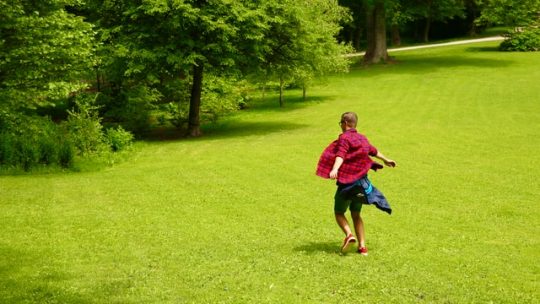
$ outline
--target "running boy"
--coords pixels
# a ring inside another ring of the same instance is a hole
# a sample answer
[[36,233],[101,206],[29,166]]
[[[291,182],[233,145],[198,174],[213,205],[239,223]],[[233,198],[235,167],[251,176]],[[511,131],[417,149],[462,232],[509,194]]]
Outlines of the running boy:
[[378,163],[373,161],[370,157],[374,157],[383,161],[386,166],[395,167],[397,162],[387,158],[368,142],[367,138],[357,132],[356,127],[358,119],[354,112],[347,112],[342,114],[339,124],[343,132],[336,141],[332,142],[324,151],[319,160],[317,170],[317,175],[324,178],[337,179],[337,189],[335,196],[334,212],[337,223],[346,236],[341,247],[341,252],[347,252],[351,245],[357,242],[352,232],[344,212],[350,209],[356,235],[359,241],[358,252],[367,256],[367,251],[363,221],[360,215],[362,204],[375,204],[381,210],[391,213],[391,209],[383,194],[374,187],[367,178],[368,169],[376,170],[384,167]]

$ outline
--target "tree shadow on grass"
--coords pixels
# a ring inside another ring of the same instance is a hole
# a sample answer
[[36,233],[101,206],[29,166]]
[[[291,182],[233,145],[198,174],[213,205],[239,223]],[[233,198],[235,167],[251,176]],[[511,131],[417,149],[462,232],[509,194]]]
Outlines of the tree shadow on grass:
[[[287,90],[284,99],[284,106],[280,108],[279,100],[279,96],[274,93],[270,94],[263,99],[262,97],[252,98],[248,105],[246,111],[251,112],[286,112],[304,108],[311,105],[321,103],[332,98],[331,96],[307,96],[305,101],[298,90],[292,90]],[[297,93],[297,95],[291,96],[293,93]],[[309,95],[309,89],[308,92]]]
[[0,246],[0,299],[2,299],[2,303],[79,303],[83,304],[90,303],[94,303],[92,295],[83,295],[67,291],[66,288],[62,288],[55,287],[56,283],[70,279],[67,275],[58,271],[55,267],[44,267],[37,254],[35,255],[2,246]]
[[310,255],[321,253],[332,254],[340,254],[340,251],[339,244],[335,242],[310,242],[310,243],[298,246],[293,249],[296,251],[301,252]]
[[498,53],[502,51],[499,51],[499,46],[485,46],[481,47],[470,47],[465,49],[466,52],[489,52]]
[[308,125],[296,123],[275,121],[247,122],[231,120],[231,121],[224,120],[213,124],[202,125],[201,129],[203,134],[200,138],[192,138],[186,137],[186,132],[173,128],[168,128],[157,130],[145,136],[142,140],[150,142],[160,141],[199,140],[208,140],[252,136],[259,136],[286,131],[296,130],[309,127]]
[[[172,126],[156,128],[147,133],[142,136],[141,140],[149,142],[191,140],[207,140],[218,139],[259,135],[259,136],[279,132],[301,129],[310,125],[297,123],[274,121],[266,121],[248,122],[235,120],[226,117],[214,123],[206,123],[201,126],[201,130],[203,134],[200,138],[189,138],[186,129],[178,129]],[[247,113],[262,113],[267,112],[270,114],[284,112],[288,112],[323,102],[332,98],[331,96],[309,96],[304,100],[301,95],[297,96],[285,96],[284,107],[280,107],[277,97],[272,93],[263,99],[262,97],[252,98],[246,109],[239,111]]]
[[[364,77],[373,77],[382,74],[420,74],[432,72],[442,69],[461,67],[486,68],[502,68],[507,67],[513,64],[511,60],[488,58],[478,58],[463,56],[447,56],[411,55],[413,56],[404,55],[397,58],[397,62],[390,64],[383,64],[372,66],[362,66],[352,68]],[[470,52],[478,52],[481,50],[475,50],[472,46]]]

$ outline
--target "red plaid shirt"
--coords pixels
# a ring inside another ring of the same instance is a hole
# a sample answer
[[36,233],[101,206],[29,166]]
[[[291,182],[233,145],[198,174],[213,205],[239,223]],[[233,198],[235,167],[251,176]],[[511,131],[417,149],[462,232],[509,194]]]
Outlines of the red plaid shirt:
[[366,175],[370,168],[376,170],[382,168],[380,164],[373,162],[369,156],[375,156],[378,152],[376,148],[370,144],[365,136],[358,133],[356,129],[349,129],[342,133],[339,138],[330,144],[323,152],[319,160],[316,174],[321,177],[328,178],[334,164],[336,157],[341,157],[344,161],[339,170],[337,179],[339,183],[344,184],[351,183]]

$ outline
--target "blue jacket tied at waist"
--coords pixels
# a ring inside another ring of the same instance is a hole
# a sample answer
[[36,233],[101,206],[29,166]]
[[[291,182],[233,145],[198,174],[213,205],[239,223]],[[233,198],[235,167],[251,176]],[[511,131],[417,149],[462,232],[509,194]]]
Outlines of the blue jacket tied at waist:
[[393,212],[388,202],[382,192],[381,192],[375,187],[372,184],[366,176],[365,176],[348,185],[347,185],[341,190],[341,194],[347,197],[356,196],[365,196],[366,199],[364,203],[370,205],[374,204],[379,209],[390,214]]

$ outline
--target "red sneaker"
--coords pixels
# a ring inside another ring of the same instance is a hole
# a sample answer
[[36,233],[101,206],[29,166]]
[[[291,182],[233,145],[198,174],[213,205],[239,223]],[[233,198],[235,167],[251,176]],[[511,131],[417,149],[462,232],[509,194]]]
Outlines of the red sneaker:
[[343,253],[347,252],[350,247],[351,244],[356,243],[356,241],[355,237],[351,234],[350,234],[344,239],[343,244],[341,248],[341,252]]
[[366,256],[368,255],[368,251],[366,247],[359,247],[358,249],[358,253],[362,254],[362,255]]

